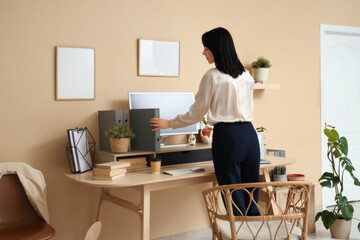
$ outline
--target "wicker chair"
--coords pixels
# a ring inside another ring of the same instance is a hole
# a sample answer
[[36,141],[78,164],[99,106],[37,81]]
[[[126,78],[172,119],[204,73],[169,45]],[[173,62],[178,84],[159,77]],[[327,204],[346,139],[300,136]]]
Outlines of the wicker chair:
[[[307,234],[308,218],[311,183],[302,181],[298,182],[267,182],[227,185],[215,187],[204,191],[203,194],[211,226],[213,230],[213,240],[217,239],[224,240],[252,239],[256,240],[265,239],[273,240],[286,239],[307,239]],[[242,212],[234,203],[231,196],[236,191],[241,191],[249,196],[250,202],[247,208],[246,212]],[[254,203],[262,216],[246,216],[251,203]],[[276,200],[279,191],[283,197],[285,190],[287,193],[287,200],[280,203]],[[259,201],[256,203],[253,197],[254,192],[257,188],[259,192]],[[240,216],[234,216],[233,211],[234,207],[240,212]]]
[[99,221],[98,221],[94,223],[93,223],[91,227],[89,228],[85,237],[84,240],[97,240],[99,237],[101,231],[102,225],[103,224]]

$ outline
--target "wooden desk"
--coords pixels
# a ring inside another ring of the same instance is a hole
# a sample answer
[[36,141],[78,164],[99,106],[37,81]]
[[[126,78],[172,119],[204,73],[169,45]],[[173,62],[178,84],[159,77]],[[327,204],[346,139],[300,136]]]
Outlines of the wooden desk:
[[[97,220],[98,220],[102,202],[105,200],[128,209],[137,213],[141,220],[141,240],[150,240],[150,193],[154,191],[202,183],[211,183],[216,184],[216,178],[215,176],[212,162],[203,162],[201,163],[197,163],[166,166],[162,167],[162,171],[170,169],[193,167],[200,166],[205,168],[205,172],[188,174],[179,176],[172,176],[164,174],[152,174],[150,169],[142,171],[133,172],[129,172],[124,176],[116,180],[110,181],[92,180],[92,171],[91,171],[80,174],[65,174],[65,176],[76,182],[83,184],[101,188],[101,193],[97,213]],[[138,205],[110,194],[110,188],[118,188],[122,187],[138,189],[141,193],[141,201]],[[267,159],[271,161],[271,164],[261,164],[260,169],[260,174],[264,175],[265,181],[270,181],[269,169],[281,165],[286,165],[295,163],[295,160],[279,157],[272,157],[268,156]]]

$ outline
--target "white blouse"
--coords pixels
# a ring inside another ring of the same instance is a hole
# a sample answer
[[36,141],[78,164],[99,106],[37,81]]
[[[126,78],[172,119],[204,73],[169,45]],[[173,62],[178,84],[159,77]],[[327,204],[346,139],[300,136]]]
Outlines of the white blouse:
[[254,80],[247,70],[235,79],[230,76],[230,75],[222,73],[217,68],[212,68],[205,73],[200,83],[199,89],[195,97],[195,101],[192,105],[187,113],[178,115],[173,119],[170,120],[170,126],[173,128],[179,128],[200,122],[207,112],[207,120],[210,126],[220,122],[226,122],[249,121],[253,121],[253,94]]

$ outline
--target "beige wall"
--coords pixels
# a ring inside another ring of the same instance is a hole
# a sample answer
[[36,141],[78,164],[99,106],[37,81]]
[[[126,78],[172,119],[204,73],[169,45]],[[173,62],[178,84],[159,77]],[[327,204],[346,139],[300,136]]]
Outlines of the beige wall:
[[[256,91],[255,96],[254,125],[267,127],[266,140],[268,147],[285,149],[288,157],[296,158],[297,163],[288,168],[289,173],[304,173],[307,179],[316,182],[321,172],[320,147],[321,128],[320,121],[320,24],[360,26],[360,2],[355,0],[305,0],[301,1],[285,0],[229,0],[225,1],[209,0],[155,0],[151,1],[143,0],[64,0],[60,1],[38,0],[0,0],[0,107],[1,111],[0,130],[0,161],[24,161],[44,172],[48,187],[48,200],[52,223],[57,231],[56,239],[82,239],[87,229],[95,219],[96,205],[98,201],[99,190],[71,182],[62,175],[69,170],[65,149],[67,128],[87,126],[98,140],[97,110],[128,108],[127,91],[196,91],[203,73],[210,67],[202,55],[201,34],[215,27],[222,26],[229,29],[234,38],[239,56],[246,67],[259,56],[266,56],[273,63],[268,82],[281,84],[281,90]],[[151,234],[153,238],[206,227],[207,221],[202,204],[201,191],[210,185],[205,184],[155,193],[152,196]],[[96,101],[55,101],[55,45],[96,47]],[[146,78],[137,76],[137,51],[136,42],[138,38],[181,41],[181,69],[179,78]],[[102,239],[137,239],[139,219],[134,213],[106,204],[100,218],[104,225]],[[124,194],[131,199],[135,199],[140,195],[136,192],[118,190],[117,194]],[[321,192],[317,184],[316,203],[320,204]]]

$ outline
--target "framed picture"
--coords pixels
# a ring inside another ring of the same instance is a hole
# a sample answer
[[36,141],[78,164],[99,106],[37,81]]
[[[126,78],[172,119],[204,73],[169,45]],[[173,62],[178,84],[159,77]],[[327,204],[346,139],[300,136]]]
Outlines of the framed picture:
[[168,41],[147,40],[143,39],[139,39],[138,46],[138,76],[156,76],[175,77],[179,77],[179,72],[180,42]]
[[56,100],[95,100],[95,48],[82,48],[70,47],[56,46]]

